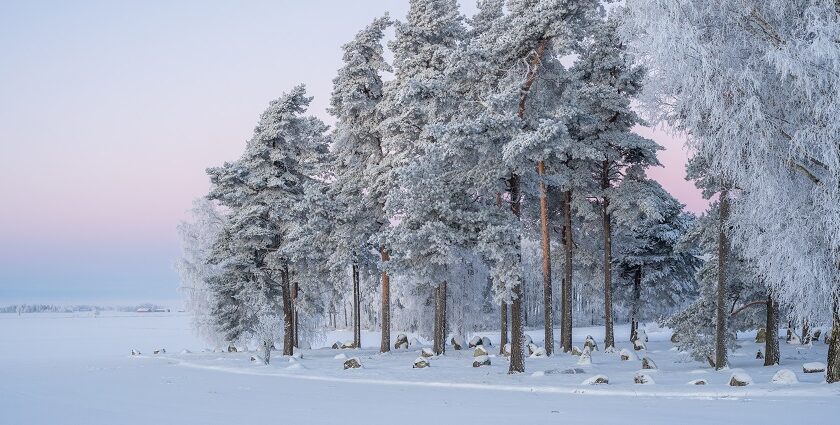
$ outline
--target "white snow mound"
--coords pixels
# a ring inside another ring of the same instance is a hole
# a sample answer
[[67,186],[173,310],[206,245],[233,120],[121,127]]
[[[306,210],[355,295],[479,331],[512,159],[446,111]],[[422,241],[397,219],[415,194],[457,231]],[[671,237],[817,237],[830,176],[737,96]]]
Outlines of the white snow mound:
[[774,384],[797,384],[799,381],[794,372],[788,369],[781,369],[772,377],[771,382]]

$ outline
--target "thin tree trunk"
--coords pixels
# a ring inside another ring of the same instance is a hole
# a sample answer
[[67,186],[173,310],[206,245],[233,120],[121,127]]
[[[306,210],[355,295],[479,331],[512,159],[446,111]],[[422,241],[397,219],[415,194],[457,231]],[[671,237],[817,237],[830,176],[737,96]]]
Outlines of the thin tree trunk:
[[802,330],[802,334],[801,337],[800,344],[804,345],[809,344],[811,340],[809,336],[810,330],[809,324],[807,318],[803,320]]
[[719,370],[726,366],[727,362],[726,341],[726,311],[725,307],[726,293],[726,270],[729,251],[729,242],[726,233],[726,224],[728,220],[730,208],[728,194],[728,190],[721,190],[720,197],[718,263],[717,302],[716,308],[717,312],[715,344],[715,369]]
[[299,284],[296,282],[292,284],[292,308],[293,318],[293,347],[299,348],[299,324],[297,307],[297,303],[299,292]]
[[353,306],[352,310],[353,316],[353,344],[355,348],[361,348],[361,328],[360,305],[360,277],[358,264],[354,262],[352,267],[353,291]]
[[436,355],[440,355],[445,354],[446,320],[446,308],[447,284],[444,280],[435,290],[435,324],[433,350]]
[[539,183],[540,201],[540,215],[542,254],[543,290],[544,294],[543,305],[545,344],[546,355],[553,355],[553,318],[552,301],[553,303],[550,247],[550,235],[548,211],[548,199],[546,185],[542,178],[545,174],[545,166],[544,161],[538,161],[537,170],[541,178]]
[[768,294],[766,318],[765,339],[765,351],[764,366],[771,366],[778,365],[780,361],[779,341],[778,334],[779,324],[778,303],[773,300],[772,294]]
[[[522,280],[517,278],[513,290],[513,295],[511,305],[511,352],[509,370],[508,374],[520,373],[524,372],[523,345],[523,335],[524,331],[522,319],[523,319],[522,302]],[[521,216],[520,189],[520,179],[518,175],[512,174],[509,180],[511,203],[511,211],[518,220]],[[521,236],[518,237],[517,246],[521,248]],[[517,253],[520,257],[518,263],[521,264],[521,255]]]
[[826,382],[831,383],[840,382],[840,288],[835,291],[833,306],[833,321],[831,331],[831,337],[829,341],[829,347],[827,359]]
[[[390,279],[387,271],[382,271],[382,289],[381,328],[381,338],[380,353],[390,352],[390,344],[391,340],[390,335]],[[380,251],[381,259],[383,263],[390,260],[390,254],[386,249],[382,248]]]
[[500,324],[501,328],[500,339],[500,354],[504,354],[504,347],[508,342],[508,306],[506,301],[502,301],[500,306],[501,320]]
[[[604,262],[603,266],[604,280],[604,307],[605,335],[604,348],[614,347],[615,343],[614,338],[614,334],[612,304],[612,271],[611,267],[612,257],[612,229],[611,216],[609,212],[610,200],[606,193],[603,194],[602,208],[602,212],[604,247]],[[601,189],[605,191],[610,188],[609,174],[610,168],[610,162],[605,160],[602,165],[601,185]]]
[[641,277],[642,273],[641,266],[637,266],[634,272],[633,286],[632,291],[631,314],[630,342],[634,342],[638,337],[638,326],[639,308],[641,292]]
[[288,266],[284,266],[281,272],[281,291],[283,307],[284,329],[283,355],[293,355],[294,332],[293,325],[293,312],[291,286]]
[[572,200],[572,191],[569,190],[564,193],[564,203],[563,207],[564,221],[564,251],[565,257],[563,286],[562,291],[562,316],[561,339],[562,347],[564,352],[570,352],[572,348],[572,324],[573,270],[572,264],[573,258],[573,243],[572,220],[571,206]]

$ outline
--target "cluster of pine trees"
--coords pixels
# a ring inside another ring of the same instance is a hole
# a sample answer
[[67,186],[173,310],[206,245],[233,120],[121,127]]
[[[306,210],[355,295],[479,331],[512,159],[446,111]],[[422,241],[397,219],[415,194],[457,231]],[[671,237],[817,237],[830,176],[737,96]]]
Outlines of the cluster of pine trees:
[[[198,328],[217,342],[259,341],[267,363],[275,342],[282,338],[283,354],[289,354],[318,329],[352,318],[353,345],[360,348],[362,323],[381,329],[381,352],[390,351],[392,327],[431,335],[437,355],[445,352],[447,335],[501,327],[501,347],[510,342],[510,373],[523,372],[523,327],[536,324],[544,325],[546,353],[572,350],[572,325],[584,316],[605,326],[605,348],[615,346],[615,317],[631,321],[630,341],[635,339],[639,321],[681,311],[669,320],[687,348],[721,368],[734,330],[755,324],[754,300],[792,305],[762,267],[762,256],[777,255],[746,248],[751,220],[737,221],[752,192],[730,168],[734,157],[757,142],[750,138],[741,150],[701,145],[734,140],[732,128],[750,123],[719,121],[741,94],[728,86],[708,89],[715,71],[681,82],[678,74],[702,73],[713,59],[689,70],[691,46],[661,37],[678,38],[682,20],[725,11],[704,10],[700,1],[632,2],[607,14],[599,0],[480,0],[475,16],[464,18],[455,0],[411,0],[408,15],[401,22],[385,16],[375,20],[344,46],[343,66],[335,77],[329,113],[337,120],[333,129],[306,113],[312,99],[300,85],[269,104],[239,160],[208,170],[212,185],[209,195],[195,204],[194,221],[181,226],[185,254],[178,264]],[[645,173],[656,165],[659,145],[631,131],[644,123],[632,107],[638,103],[659,112],[650,114],[701,141],[688,173],[717,203],[700,219],[684,211],[682,205]],[[697,16],[678,18],[671,8],[690,3]],[[718,38],[696,34],[711,55]],[[395,35],[387,45],[394,59],[386,61],[384,39],[390,27]],[[775,223],[751,233],[779,233]],[[560,323],[560,340],[555,344],[553,329]],[[787,69],[793,79],[806,70]],[[833,171],[834,162],[814,158]],[[785,307],[797,319],[802,311]],[[806,304],[820,307],[817,296]],[[737,72],[718,65],[729,76]]]

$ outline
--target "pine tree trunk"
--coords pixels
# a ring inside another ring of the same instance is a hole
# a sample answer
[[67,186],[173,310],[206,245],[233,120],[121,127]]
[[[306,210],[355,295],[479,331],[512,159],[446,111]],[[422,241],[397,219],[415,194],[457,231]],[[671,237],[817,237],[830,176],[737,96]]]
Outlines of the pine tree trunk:
[[504,347],[508,342],[508,306],[506,301],[502,301],[500,306],[501,320],[500,325],[501,329],[500,336],[500,354],[504,354]]
[[[390,279],[387,271],[382,271],[382,285],[381,330],[381,338],[380,353],[390,352],[390,344],[391,340],[390,335]],[[383,263],[390,260],[390,254],[383,247],[380,252]]]
[[435,290],[435,324],[433,350],[436,355],[440,355],[445,354],[446,334],[446,310],[447,284],[444,280]]
[[293,336],[292,342],[294,347],[299,348],[299,323],[298,318],[297,303],[299,292],[299,284],[296,282],[292,284],[292,302]]
[[564,219],[564,251],[565,257],[563,286],[562,291],[562,314],[561,343],[564,352],[570,352],[572,348],[572,303],[573,291],[572,286],[573,280],[573,269],[572,265],[573,255],[572,211],[571,213],[572,193],[570,190],[564,193],[564,203],[563,207]]
[[[540,215],[542,254],[543,290],[544,294],[543,305],[545,344],[545,349],[548,356],[552,355],[554,343],[553,338],[553,317],[552,304],[553,300],[552,289],[551,259],[550,250],[550,232],[548,212],[548,198],[546,186],[544,181],[541,177],[539,184],[540,202]],[[537,167],[538,173],[542,178],[545,174],[545,166],[544,161],[539,161]]]
[[641,283],[642,271],[640,266],[637,266],[634,272],[631,307],[631,317],[630,340],[632,342],[638,338],[638,324],[641,289]]
[[293,355],[294,332],[293,325],[293,310],[290,278],[288,266],[284,266],[281,272],[281,291],[283,307],[284,331],[283,355]]
[[778,303],[773,300],[772,294],[768,294],[767,305],[765,336],[765,351],[764,366],[771,366],[778,365],[780,361],[780,353],[778,333],[779,326]]
[[[610,200],[608,196],[604,192],[602,206],[603,235],[604,241],[604,262],[603,266],[604,280],[604,305],[605,335],[604,348],[614,347],[615,343],[614,338],[614,334],[612,304],[612,271],[611,267],[612,257],[612,235],[611,216],[609,212]],[[610,187],[609,174],[609,161],[603,161],[602,167],[601,186],[602,190],[606,191]]]
[[840,382],[840,287],[834,295],[833,310],[833,321],[831,331],[831,337],[829,341],[829,347],[827,359],[826,382],[831,383]]
[[361,348],[361,328],[360,305],[360,277],[358,264],[354,262],[352,267],[353,289],[353,306],[352,310],[353,318],[353,344],[355,348]]
[[[523,319],[522,302],[522,282],[519,278],[513,289],[513,298],[511,304],[511,350],[509,370],[508,374],[520,373],[524,372],[523,345],[523,335],[524,331],[522,319]],[[520,179],[518,175],[512,174],[509,180],[511,204],[511,211],[517,219],[521,219],[520,188]],[[521,235],[517,241],[517,246],[521,247]],[[517,253],[520,257],[518,263],[521,264],[521,255]]]
[[726,271],[729,252],[729,242],[726,233],[726,224],[728,220],[730,208],[728,194],[728,190],[722,190],[720,194],[720,206],[718,248],[718,271],[716,316],[715,355],[715,369],[719,370],[725,367],[727,363],[726,340],[726,321],[727,317],[725,305],[726,295]]

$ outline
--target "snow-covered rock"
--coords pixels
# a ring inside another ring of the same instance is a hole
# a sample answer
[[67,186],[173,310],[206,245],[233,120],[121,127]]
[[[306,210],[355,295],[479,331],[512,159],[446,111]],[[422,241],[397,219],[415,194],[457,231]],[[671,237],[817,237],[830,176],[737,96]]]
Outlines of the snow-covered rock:
[[238,350],[235,346],[231,345],[229,345],[227,349],[228,352],[231,353],[238,352]]
[[583,352],[585,353],[582,353],[578,360],[577,364],[580,365],[590,365],[592,364],[591,355],[587,352]]
[[645,330],[641,330],[641,329],[637,331],[637,339],[642,341],[646,343],[646,342],[650,342],[649,341],[648,335],[647,335]]
[[596,375],[585,380],[580,384],[583,385],[593,385],[608,384],[609,380],[607,376],[605,375]]
[[427,348],[423,348],[420,352],[420,356],[425,358],[429,358],[434,356],[435,355],[433,351],[431,349]]
[[799,336],[792,332],[791,332],[788,337],[787,339],[787,343],[793,345],[797,345],[801,344],[801,340],[800,340]]
[[339,360],[343,360],[347,359],[347,355],[343,353],[341,353],[334,356],[334,359]]
[[153,351],[154,354],[156,355],[161,354],[165,354],[166,352],[167,351],[163,348],[161,348]]
[[764,328],[760,328],[757,333],[755,338],[755,342],[758,343],[765,343],[766,341],[766,329]]
[[474,348],[479,345],[481,345],[484,343],[483,342],[482,338],[478,336],[474,336],[470,341],[468,346],[470,347],[468,348]]
[[486,347],[492,347],[492,343],[490,339],[487,337],[483,337],[481,338],[482,344]]
[[580,356],[583,352],[579,347],[575,346],[573,346],[571,352],[572,355],[575,356]]
[[527,334],[524,334],[523,337],[524,341],[524,345],[527,346],[533,344],[533,340],[531,336]]
[[189,351],[191,350],[185,349],[181,351],[181,354],[190,354],[193,352]]
[[452,346],[455,350],[459,350],[464,349],[462,348],[466,346],[466,344],[463,337],[459,335],[456,335],[451,338],[450,342]]
[[358,357],[354,357],[349,359],[344,362],[343,367],[345,370],[350,369],[354,369],[361,368],[362,366],[360,359]]
[[821,329],[817,328],[813,330],[813,340],[819,342],[820,338],[820,337],[822,333]]
[[803,373],[816,373],[825,372],[826,368],[826,364],[819,362],[811,362],[803,364]]
[[638,356],[632,351],[625,349],[627,348],[622,348],[620,352],[620,358],[622,361],[637,360],[638,360]]
[[654,380],[648,375],[643,373],[636,373],[634,377],[634,383],[637,384],[646,385],[650,385],[655,384]]
[[584,346],[585,350],[587,348],[589,348],[591,353],[591,351],[596,351],[598,350],[598,346],[595,340],[591,335],[587,335],[586,338]]
[[342,342],[336,341],[338,342],[333,343],[331,347],[333,349],[340,349],[342,348],[344,344]]
[[342,343],[340,348],[345,349],[351,349],[356,348],[354,343],[352,342],[354,341],[346,341]]
[[565,369],[559,372],[561,374],[583,374],[587,372],[583,369],[579,368],[568,368],[570,369]]
[[670,341],[675,344],[679,342],[679,337],[677,333],[675,332],[671,334]]
[[646,350],[646,346],[645,342],[640,339],[640,338],[633,341],[634,346],[634,350],[638,351],[642,350]]
[[795,384],[799,382],[797,377],[794,372],[788,369],[782,369],[775,373],[771,380],[772,384]]
[[131,355],[133,356],[137,356],[141,355],[141,352],[139,350],[133,349],[131,351]]
[[696,379],[698,380],[693,380],[688,382],[687,384],[690,385],[706,385],[709,383],[704,379]]
[[394,349],[408,349],[409,345],[409,341],[407,336],[404,334],[399,334],[396,339],[396,341],[394,345]]
[[530,357],[532,358],[545,357],[547,354],[545,348],[541,347],[536,347],[535,345],[535,349],[531,350],[529,345],[529,351],[531,352]]
[[412,367],[416,369],[420,369],[429,367],[430,365],[429,361],[425,358],[421,356],[414,360],[413,365]]
[[473,356],[475,357],[488,356],[489,354],[487,350],[481,345],[476,345],[474,351]]
[[475,369],[476,368],[484,366],[489,366],[491,365],[491,361],[489,357],[487,356],[478,356],[480,357],[475,357],[472,365]]
[[653,360],[648,357],[644,357],[642,360],[642,369],[649,369],[647,370],[654,369],[658,369],[656,364]]
[[746,386],[752,384],[753,382],[752,378],[747,373],[743,372],[736,372],[731,375],[729,382],[729,386]]
[[764,359],[764,355],[762,350],[760,349],[759,349],[756,354],[756,359]]
[[614,354],[616,351],[615,346],[605,347],[604,352],[606,354]]

